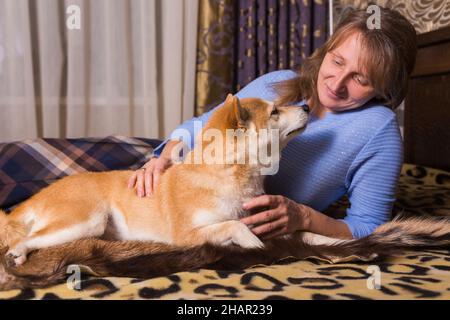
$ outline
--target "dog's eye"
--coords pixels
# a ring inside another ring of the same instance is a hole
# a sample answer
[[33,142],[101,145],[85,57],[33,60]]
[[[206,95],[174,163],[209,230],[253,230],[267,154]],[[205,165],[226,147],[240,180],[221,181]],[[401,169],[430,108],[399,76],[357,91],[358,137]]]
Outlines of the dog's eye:
[[277,108],[274,108],[271,113],[270,115],[272,116],[280,114],[279,113],[279,112]]

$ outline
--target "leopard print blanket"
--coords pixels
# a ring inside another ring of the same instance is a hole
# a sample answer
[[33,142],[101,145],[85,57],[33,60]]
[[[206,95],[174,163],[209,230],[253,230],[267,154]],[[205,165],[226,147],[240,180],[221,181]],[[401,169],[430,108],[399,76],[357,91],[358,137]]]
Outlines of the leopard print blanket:
[[[301,261],[288,257],[271,266],[258,265],[244,270],[225,271],[213,270],[201,270],[194,272],[183,272],[164,277],[149,279],[82,277],[80,281],[72,281],[45,289],[31,289],[0,292],[0,299],[252,299],[415,299],[450,299],[450,249],[410,251],[400,256],[393,257],[379,262],[359,262],[332,264],[315,260],[305,260]],[[402,170],[394,214],[413,215],[450,215],[450,173],[428,168],[405,164]],[[333,207],[342,212],[347,200],[343,199]]]

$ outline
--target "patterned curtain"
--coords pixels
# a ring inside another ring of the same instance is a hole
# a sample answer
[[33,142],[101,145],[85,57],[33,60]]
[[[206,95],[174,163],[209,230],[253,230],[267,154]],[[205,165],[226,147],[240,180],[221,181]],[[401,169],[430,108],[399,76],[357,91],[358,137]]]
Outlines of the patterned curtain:
[[234,93],[259,76],[272,71],[282,69],[295,69],[300,65],[304,58],[308,56],[318,47],[324,43],[327,37],[328,5],[327,0],[200,0],[197,69],[196,102],[196,114],[199,115],[222,102],[228,93]]

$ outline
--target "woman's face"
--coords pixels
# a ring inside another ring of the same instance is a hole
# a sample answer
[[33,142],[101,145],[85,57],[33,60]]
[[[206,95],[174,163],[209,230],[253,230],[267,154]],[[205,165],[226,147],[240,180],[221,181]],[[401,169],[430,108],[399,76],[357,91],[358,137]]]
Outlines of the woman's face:
[[340,111],[354,109],[363,105],[376,95],[375,90],[371,85],[365,70],[360,70],[358,63],[360,55],[367,54],[361,47],[360,33],[355,32],[341,43],[340,45],[327,53],[319,70],[317,86],[319,99],[324,111]]

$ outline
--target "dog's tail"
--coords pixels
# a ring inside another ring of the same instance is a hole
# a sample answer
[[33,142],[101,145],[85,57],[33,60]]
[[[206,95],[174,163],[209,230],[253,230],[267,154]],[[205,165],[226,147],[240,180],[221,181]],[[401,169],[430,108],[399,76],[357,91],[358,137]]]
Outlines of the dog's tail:
[[365,260],[371,260],[400,254],[407,250],[418,248],[433,248],[450,246],[450,217],[425,217],[405,218],[399,217],[379,227],[370,235],[361,239],[338,242],[330,246],[324,245],[314,246],[313,249],[317,257],[325,259],[334,262],[343,260],[353,257]]
[[178,272],[195,269],[217,260],[218,256],[214,246],[206,245],[195,247],[178,247],[157,243],[133,241],[106,241],[98,239],[85,239],[61,245],[33,251],[28,256],[27,262],[21,266],[10,267],[5,260],[4,254],[6,250],[0,250],[0,290],[32,288],[40,288],[63,282],[67,277],[71,276],[78,266],[80,271],[89,273],[95,276],[126,276],[138,278],[148,278],[167,275]]
[[43,287],[63,281],[68,275],[68,266],[73,265],[87,266],[97,276],[123,276],[139,278],[148,278],[167,275],[177,272],[203,268],[226,269],[242,269],[259,264],[270,264],[286,257],[301,259],[310,257],[335,262],[357,259],[366,260],[399,254],[406,250],[421,247],[433,248],[450,245],[450,218],[437,218],[426,217],[422,218],[397,219],[381,226],[370,236],[356,240],[340,241],[333,244],[317,245],[310,245],[300,240],[277,239],[266,242],[266,249],[247,249],[232,247],[220,247],[209,245],[182,248],[162,244],[131,241],[123,242],[111,242],[95,239],[81,240],[56,247],[38,250],[29,254],[28,260],[24,265],[6,270],[7,274],[16,277],[3,285],[3,288]]

